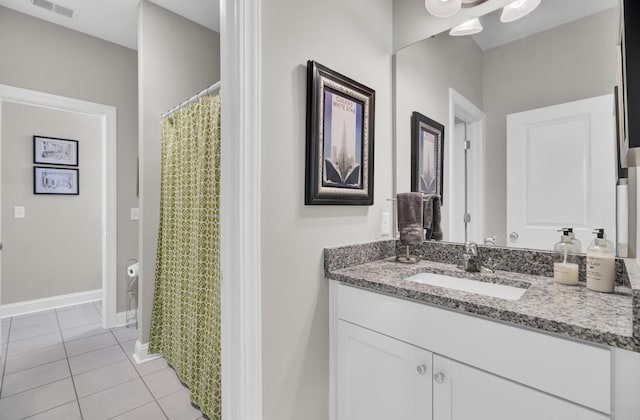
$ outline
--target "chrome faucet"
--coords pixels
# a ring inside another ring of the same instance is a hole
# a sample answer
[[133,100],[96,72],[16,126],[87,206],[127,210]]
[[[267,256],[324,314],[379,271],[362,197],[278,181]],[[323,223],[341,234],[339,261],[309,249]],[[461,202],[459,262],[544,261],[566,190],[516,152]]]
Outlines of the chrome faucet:
[[465,271],[470,272],[481,272],[481,265],[479,257],[478,245],[474,242],[466,242],[463,255],[463,267]]

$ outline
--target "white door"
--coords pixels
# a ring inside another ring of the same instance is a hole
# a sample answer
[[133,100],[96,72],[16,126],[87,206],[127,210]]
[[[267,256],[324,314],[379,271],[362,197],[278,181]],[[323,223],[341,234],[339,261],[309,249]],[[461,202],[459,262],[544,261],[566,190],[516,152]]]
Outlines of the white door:
[[589,420],[604,420],[610,417],[563,400],[444,357],[434,354],[433,359],[434,372],[433,399],[433,420]]
[[432,420],[431,396],[432,385],[431,352],[341,320],[338,323],[338,345],[337,370],[338,420],[388,420],[392,419],[413,420]]
[[613,94],[512,114],[507,117],[507,245],[522,248],[551,249],[560,236],[557,230],[564,227],[573,227],[577,237],[582,243],[583,253],[593,238],[592,231],[596,228],[604,228],[610,241],[615,242],[616,193],[615,166],[615,150],[613,118]]

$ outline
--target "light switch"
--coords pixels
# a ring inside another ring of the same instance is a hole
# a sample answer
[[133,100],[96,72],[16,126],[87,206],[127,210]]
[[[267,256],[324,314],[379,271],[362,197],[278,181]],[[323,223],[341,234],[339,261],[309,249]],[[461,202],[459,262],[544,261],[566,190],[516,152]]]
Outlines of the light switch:
[[391,233],[391,227],[390,214],[387,212],[383,212],[381,216],[381,224],[380,228],[382,237],[383,236],[389,236]]
[[130,220],[139,220],[139,208],[131,208],[130,213]]
[[14,209],[14,218],[18,219],[25,218],[25,207],[19,206],[15,206]]

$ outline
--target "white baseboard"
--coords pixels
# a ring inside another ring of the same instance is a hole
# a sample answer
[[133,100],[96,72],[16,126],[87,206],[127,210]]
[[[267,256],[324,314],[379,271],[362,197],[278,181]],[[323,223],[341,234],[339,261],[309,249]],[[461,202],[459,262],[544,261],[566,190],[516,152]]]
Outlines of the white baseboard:
[[95,290],[69,294],[46,298],[27,301],[8,304],[0,305],[0,318],[4,318],[22,315],[69,306],[102,300],[102,288]]
[[146,363],[147,362],[163,357],[162,354],[156,353],[158,354],[149,354],[148,351],[149,343],[142,344],[138,339],[135,344],[135,352],[133,356],[134,361],[138,364]]

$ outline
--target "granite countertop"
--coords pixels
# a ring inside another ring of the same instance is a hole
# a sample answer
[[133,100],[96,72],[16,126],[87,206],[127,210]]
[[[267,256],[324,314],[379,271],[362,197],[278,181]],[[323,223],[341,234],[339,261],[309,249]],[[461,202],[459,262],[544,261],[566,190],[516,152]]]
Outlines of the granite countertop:
[[[531,274],[497,270],[493,273],[467,273],[451,263],[423,260],[415,264],[401,264],[388,254],[395,255],[395,241],[379,241],[381,242],[325,249],[325,274],[327,278],[365,289],[448,309],[481,316],[519,326],[541,330],[598,344],[612,346],[640,352],[640,325],[638,318],[640,307],[640,268],[635,260],[624,260],[626,285],[618,284],[613,294],[600,293],[588,290],[582,282],[577,286],[568,286],[556,284],[551,277]],[[527,289],[519,300],[508,300],[407,281],[407,277],[424,272],[430,272],[494,283],[504,284]],[[526,265],[527,254],[523,254]]]

